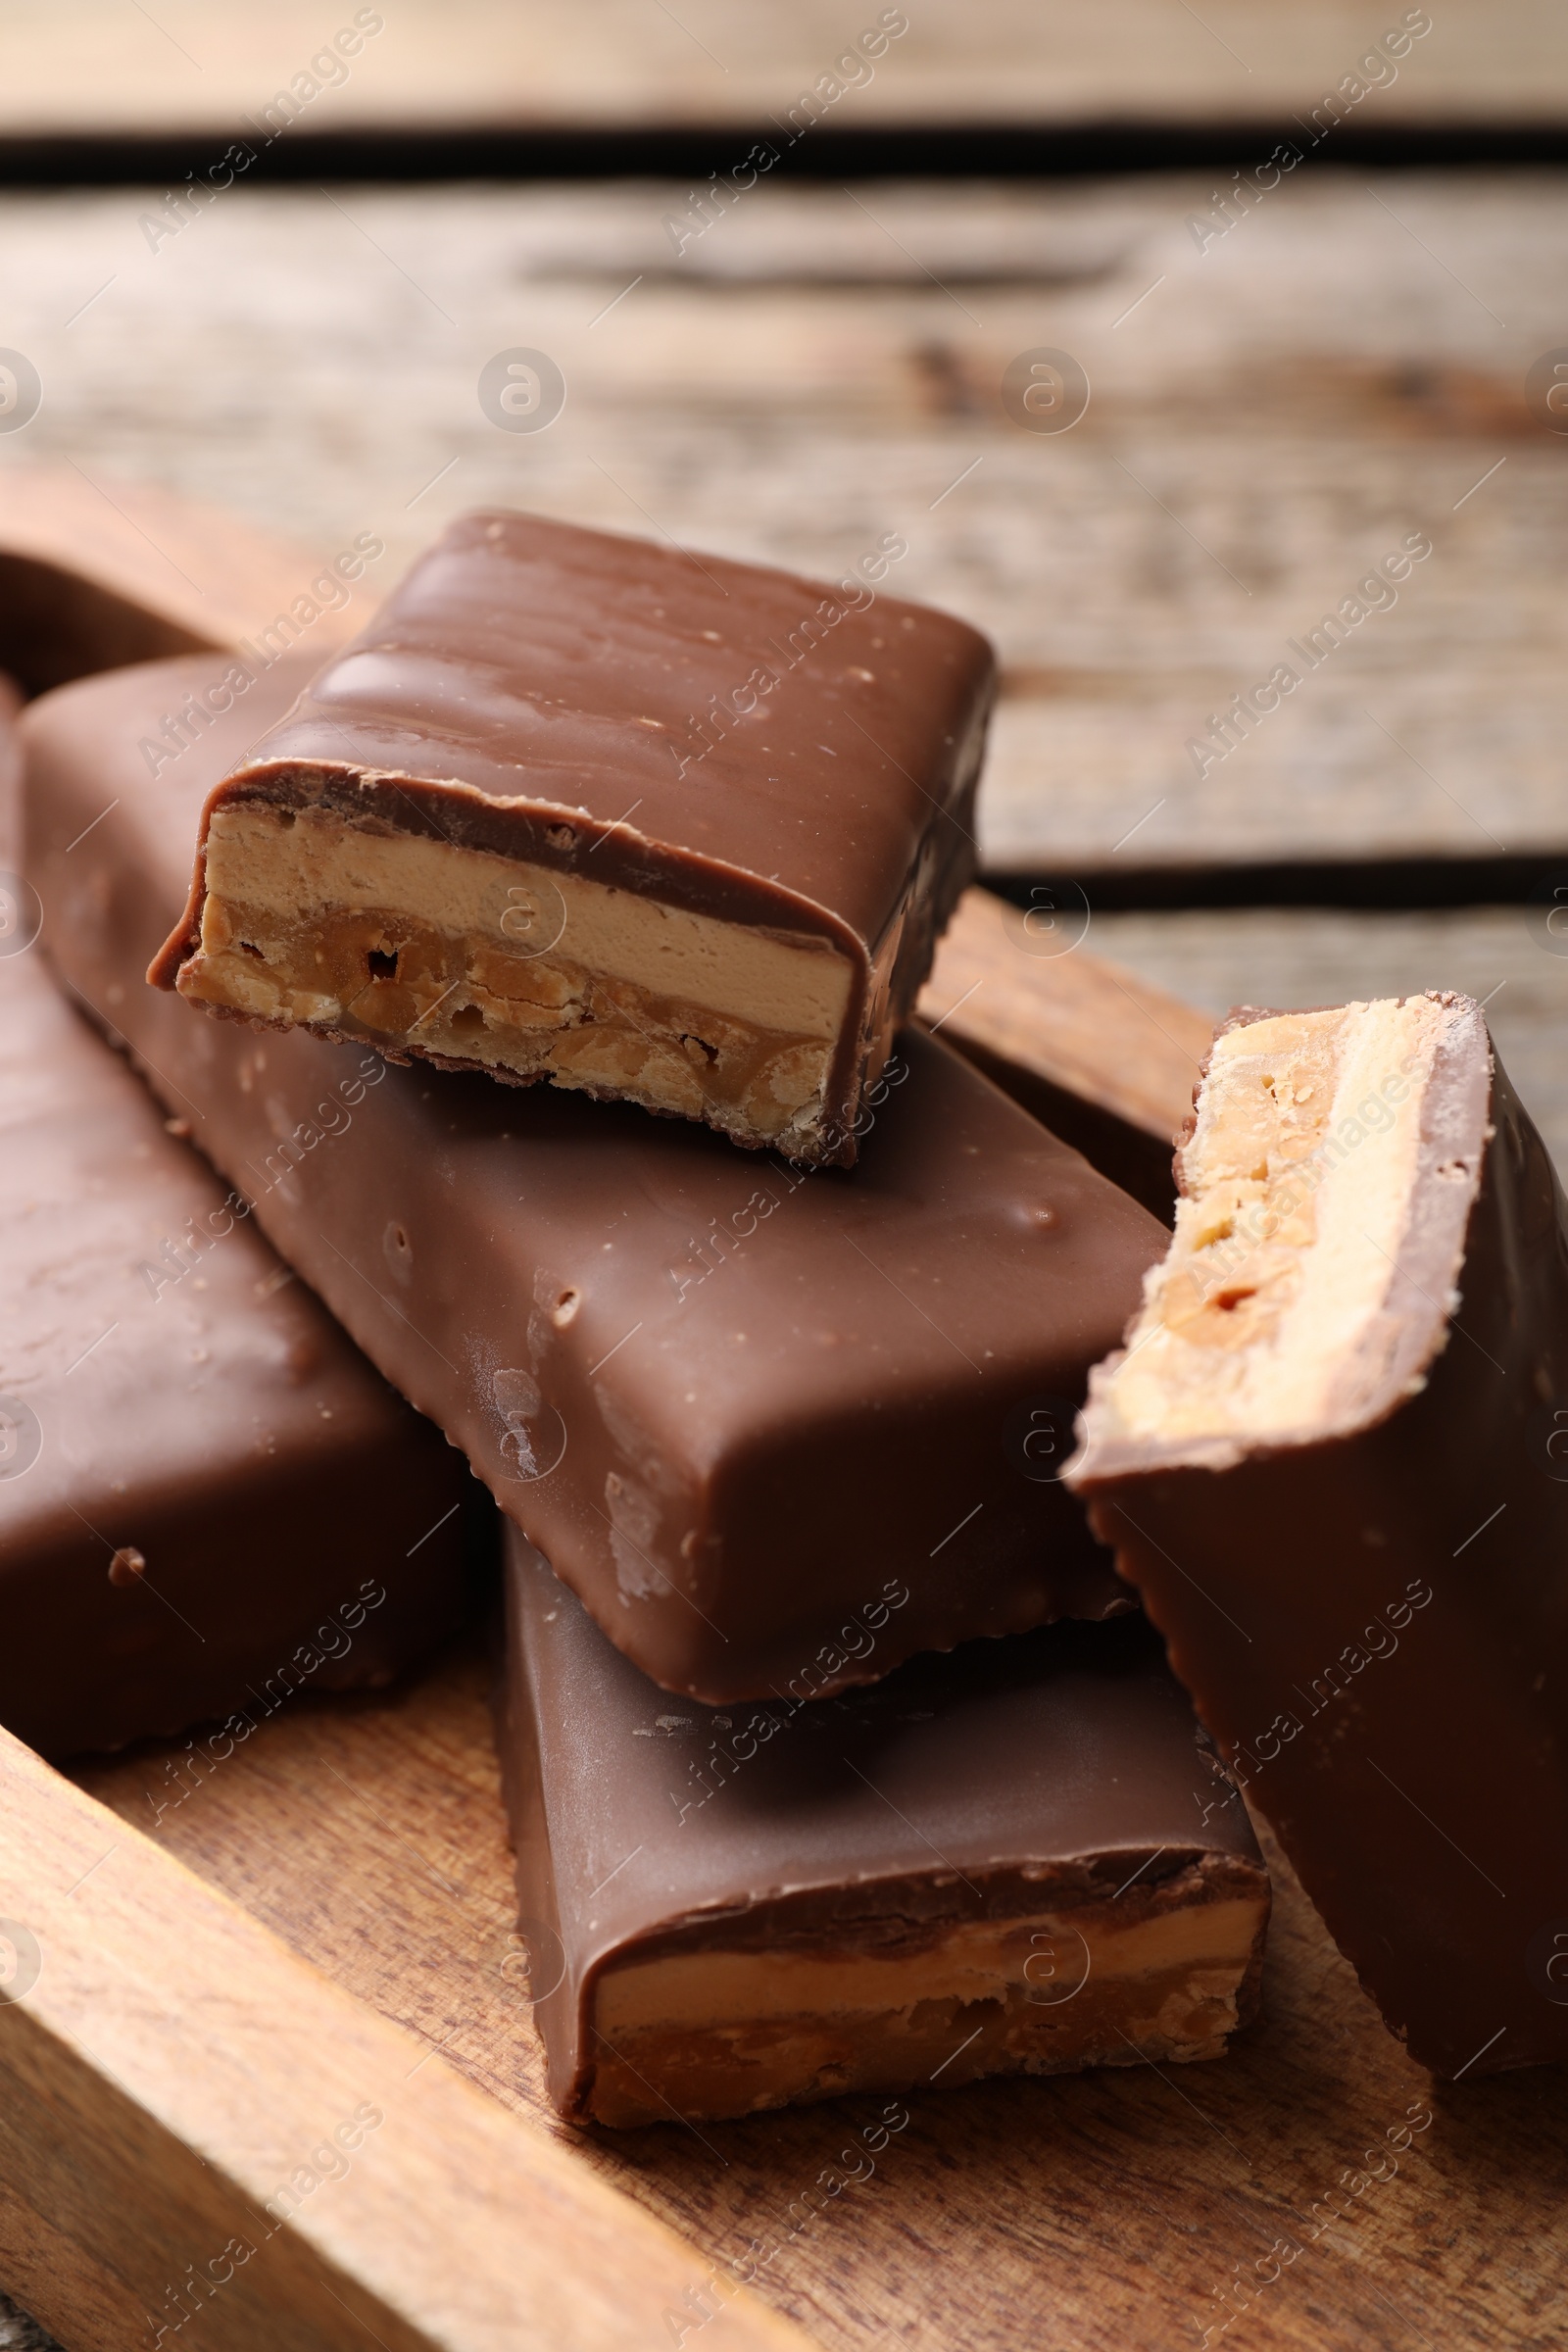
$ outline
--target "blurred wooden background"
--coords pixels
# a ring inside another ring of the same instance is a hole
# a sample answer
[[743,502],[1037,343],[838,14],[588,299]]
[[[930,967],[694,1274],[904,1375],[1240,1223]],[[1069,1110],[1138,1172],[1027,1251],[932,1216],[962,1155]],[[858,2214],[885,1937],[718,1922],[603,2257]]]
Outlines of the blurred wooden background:
[[[511,123],[646,127],[681,122],[759,124],[811,83],[880,12],[880,0],[858,11],[822,0],[592,0],[560,9],[496,0],[397,0],[379,11],[385,25],[330,101],[340,126]],[[1205,0],[1200,12],[1174,0],[926,0],[907,9],[909,30],[861,100],[875,123],[1129,122],[1283,122],[1340,80],[1385,29],[1404,20],[1402,0],[1381,11],[1350,0]],[[150,12],[131,0],[6,0],[0,11],[0,126],[12,131],[231,130],[357,17],[348,0],[335,11],[302,0],[158,0]],[[1568,24],[1554,0],[1441,0],[1429,51],[1385,101],[1397,118],[1411,122],[1558,122],[1568,95]]]

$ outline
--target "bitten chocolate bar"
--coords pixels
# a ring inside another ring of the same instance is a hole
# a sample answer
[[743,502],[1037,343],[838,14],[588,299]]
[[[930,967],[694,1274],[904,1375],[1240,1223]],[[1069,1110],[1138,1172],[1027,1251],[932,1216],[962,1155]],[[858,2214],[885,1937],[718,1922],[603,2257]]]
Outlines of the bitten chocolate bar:
[[1182,1190],[1175,1240],[1121,1354],[1095,1376],[1086,1449],[1069,1474],[1170,1643],[1171,1659],[1253,1799],[1271,1818],[1330,1930],[1414,2058],[1456,2079],[1568,2054],[1568,1232],[1549,1158],[1492,1052],[1480,1010],[1468,998],[1436,994],[1302,1013],[1237,1013],[1215,1042],[1178,1166]]
[[111,1747],[241,1711],[252,1721],[300,1691],[384,1683],[433,1644],[462,1615],[462,1463],[433,1429],[394,1396],[261,1239],[240,1197],[220,1185],[123,1062],[65,1001],[34,948],[0,956],[0,1722],[49,1757]]
[[[273,675],[156,779],[137,749],[152,716],[222,675],[220,664],[183,662],[76,683],[28,710],[30,860],[54,954],[74,987],[129,1038],[158,1086],[195,1102],[197,1137],[274,1240],[401,1392],[436,1419],[617,1643],[660,1683],[722,1704],[815,1675],[822,1690],[883,1672],[914,1650],[1127,1605],[1128,1597],[1057,1475],[1090,1364],[1112,1347],[1166,1238],[1161,1227],[936,1040],[906,1037],[864,1106],[868,1141],[854,1176],[743,1155],[701,1128],[541,1089],[517,1094],[477,1077],[391,1067],[368,1053],[209,1020],[141,981],[149,952],[180,902],[185,855],[205,794],[240,743],[298,687]],[[873,1662],[855,1657],[838,1639],[858,1601],[892,1575],[910,1591]]]
[[541,1081],[696,1120],[809,1163],[853,1163],[858,1110],[929,968],[935,940],[975,868],[972,807],[995,673],[990,646],[963,623],[853,581],[838,587],[513,513],[465,516],[423,557],[363,635],[313,681],[296,707],[221,779],[203,812],[191,902],[153,969],[196,1004],[525,1084]]
[[680,2118],[729,2117],[850,2091],[955,2085],[988,2076],[1216,2056],[1254,2009],[1269,1886],[1246,1815],[1143,1620],[1059,1628],[910,1662],[874,1687],[833,1699],[727,1712],[671,1701],[609,1643],[536,1552],[509,1535],[507,1685],[499,1732],[516,1856],[521,1929],[554,2101],[571,2120],[624,2126]]

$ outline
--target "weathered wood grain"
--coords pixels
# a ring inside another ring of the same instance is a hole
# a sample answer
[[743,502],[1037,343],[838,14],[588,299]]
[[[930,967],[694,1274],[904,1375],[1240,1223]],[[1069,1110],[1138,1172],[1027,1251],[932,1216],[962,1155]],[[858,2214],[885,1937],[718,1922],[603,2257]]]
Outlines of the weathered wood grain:
[[[305,1966],[250,1916],[0,1733],[0,1878],[9,1993],[0,2006],[0,2262],[74,2352],[119,2352],[171,2339],[186,2321],[215,2352],[337,2352],[369,2336],[392,2352],[515,2352],[532,2346],[616,2352],[630,2340],[656,2341],[703,2272],[693,2253],[539,2134],[521,2130],[439,2058]],[[714,2343],[787,2352],[802,2339],[751,2297],[737,2293],[713,2320]]]
[[[324,14],[304,0],[277,0],[263,12],[235,0],[164,0],[153,16],[97,0],[79,0],[68,18],[8,0],[0,16],[8,72],[0,90],[0,130],[198,128],[228,137],[318,57],[336,29],[377,15],[382,25],[354,56],[346,79],[327,66],[293,133],[394,123],[506,123],[608,127],[691,122],[761,125],[814,86],[879,10],[847,11],[834,0],[685,0],[677,13],[624,0],[576,11],[484,0]],[[840,102],[827,118],[878,124],[969,122],[1202,122],[1284,119],[1340,82],[1403,8],[1371,13],[1345,0],[1209,0],[1200,15],[1172,0],[1106,0],[1091,11],[1056,0],[932,0],[906,13],[906,32]],[[1560,12],[1544,0],[1448,0],[1385,102],[1396,121],[1556,120],[1568,106],[1568,50]]]
[[[982,846],[997,870],[1080,873],[1311,857],[1551,855],[1568,848],[1568,688],[1559,653],[1560,552],[1568,522],[1568,445],[1526,403],[1525,370],[1563,337],[1557,291],[1568,269],[1568,174],[1359,175],[1306,163],[1202,253],[1188,226],[1214,183],[1187,176],[1052,189],[755,188],[677,259],[662,221],[687,196],[681,187],[233,191],[151,253],[142,192],[1,200],[11,335],[42,373],[45,404],[25,431],[0,436],[0,483],[30,455],[180,490],[291,531],[317,567],[363,530],[387,541],[374,592],[450,514],[490,499],[834,575],[890,532],[908,544],[887,584],[957,608],[997,636],[1007,676],[982,806]],[[1412,532],[1434,550],[1240,746],[1199,775],[1189,745]],[[1089,412],[1071,432],[1037,436],[1008,420],[998,388],[1012,357],[1046,345],[1076,353],[1093,386]],[[500,431],[479,410],[478,371],[495,352],[523,346],[553,354],[568,384],[561,417],[530,436]]]

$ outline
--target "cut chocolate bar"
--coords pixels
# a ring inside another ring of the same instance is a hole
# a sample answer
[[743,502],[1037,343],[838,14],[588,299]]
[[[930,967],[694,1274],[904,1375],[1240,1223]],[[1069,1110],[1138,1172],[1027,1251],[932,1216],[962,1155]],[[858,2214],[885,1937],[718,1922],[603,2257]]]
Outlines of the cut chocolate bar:
[[440,1434],[397,1399],[260,1238],[245,1208],[181,1139],[192,1113],[169,1122],[122,1059],[70,1007],[33,946],[9,953],[0,937],[0,1722],[51,1758],[178,1732],[206,1718],[268,1713],[295,1692],[383,1683],[434,1644],[463,1614],[462,1494],[473,1485]]
[[1437,994],[1300,1013],[1237,1013],[1215,1042],[1177,1167],[1183,1191],[1174,1242],[1122,1353],[1095,1375],[1085,1449],[1069,1474],[1169,1641],[1172,1660],[1254,1801],[1271,1819],[1336,1939],[1415,2057],[1444,2076],[1466,2077],[1568,2054],[1568,1223],[1547,1154],[1492,1054],[1480,1009],[1467,998]]
[[680,1711],[609,1643],[536,1552],[509,1532],[507,1678],[499,1733],[516,1857],[522,1936],[553,2100],[572,2121],[626,2126],[678,2118],[729,2117],[836,2094],[1154,2060],[1213,2058],[1254,2010],[1269,1886],[1245,1811],[1142,1619],[1054,1629],[910,1662],[867,1690],[810,1703],[783,1700],[734,1714],[687,1703]]
[[972,807],[994,679],[991,648],[965,624],[850,579],[838,587],[519,514],[465,516],[424,556],[370,625],[220,783],[203,814],[191,904],[154,966],[163,983],[213,1008],[525,1084],[540,1080],[696,1120],[812,1164],[854,1162],[860,1107],[929,967],[934,942],[975,867]]
[[[864,1110],[876,1127],[854,1176],[743,1156],[701,1128],[541,1089],[519,1095],[473,1076],[390,1068],[372,1054],[209,1020],[141,981],[151,946],[179,904],[185,853],[205,792],[268,706],[284,709],[295,682],[274,674],[155,779],[138,747],[152,715],[221,675],[220,664],[159,664],[67,687],[28,710],[30,864],[54,956],[79,993],[132,1041],[156,1087],[179,1090],[197,1105],[196,1139],[255,1205],[257,1219],[402,1392],[437,1419],[616,1642],[661,1683],[719,1703],[806,1681],[823,1690],[880,1674],[914,1650],[1129,1604],[1059,1475],[1090,1364],[1113,1345],[1167,1236],[1155,1222],[936,1040],[907,1037]],[[909,1591],[868,1660],[840,1638],[860,1600],[896,1574]]]

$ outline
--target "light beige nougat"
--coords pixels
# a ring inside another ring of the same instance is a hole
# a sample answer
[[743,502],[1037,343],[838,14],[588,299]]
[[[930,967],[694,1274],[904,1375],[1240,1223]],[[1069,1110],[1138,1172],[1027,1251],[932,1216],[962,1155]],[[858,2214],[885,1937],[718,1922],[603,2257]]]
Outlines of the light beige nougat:
[[[1124,1353],[1095,1377],[1089,1418],[1089,1472],[1121,1442],[1180,1447],[1314,1438],[1356,1423],[1391,1376],[1400,1304],[1422,1306],[1399,1262],[1420,1210],[1423,1108],[1445,1035],[1453,1024],[1479,1017],[1460,1001],[1422,997],[1266,1017],[1217,1038],[1182,1164],[1184,1189],[1169,1255],[1146,1277],[1144,1305]],[[1430,1302],[1439,1328],[1449,1299]]]
[[216,808],[210,826],[200,950],[179,968],[177,986],[187,998],[276,1023],[370,1037],[390,1051],[411,1037],[424,1052],[513,1077],[621,1097],[789,1150],[817,1134],[854,975],[850,959],[820,940],[720,921],[591,879],[412,834],[355,824],[333,810],[244,801]]

